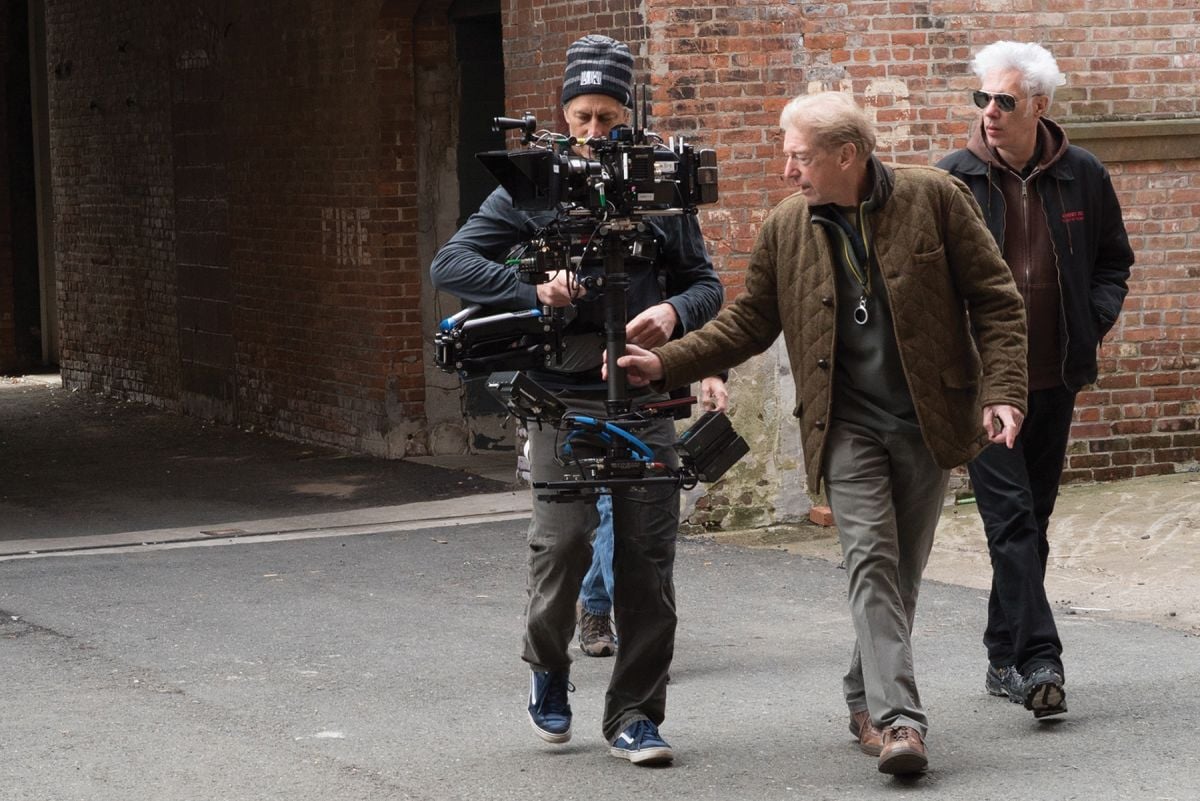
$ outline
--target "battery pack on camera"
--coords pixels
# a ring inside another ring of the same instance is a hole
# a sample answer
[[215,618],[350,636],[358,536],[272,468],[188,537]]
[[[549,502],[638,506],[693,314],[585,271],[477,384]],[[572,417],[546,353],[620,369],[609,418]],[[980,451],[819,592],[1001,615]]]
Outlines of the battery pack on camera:
[[676,447],[685,468],[689,469],[703,482],[714,482],[743,456],[749,452],[748,444],[733,428],[727,416],[722,412],[708,411],[677,438]]

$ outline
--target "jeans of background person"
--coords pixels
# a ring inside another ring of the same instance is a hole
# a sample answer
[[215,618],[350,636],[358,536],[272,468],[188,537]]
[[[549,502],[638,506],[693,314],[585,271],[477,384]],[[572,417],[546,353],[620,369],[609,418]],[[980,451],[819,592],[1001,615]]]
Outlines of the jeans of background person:
[[592,615],[607,617],[612,612],[613,572],[612,566],[613,550],[612,497],[606,494],[598,497],[596,507],[600,517],[600,522],[596,529],[592,542],[593,559],[582,583],[579,599],[585,612]]
[[1029,392],[1027,414],[1012,450],[992,444],[967,466],[979,511],[984,524],[993,570],[993,576],[984,641],[991,664],[997,667],[1014,666],[1024,674],[1039,666],[1049,666],[1062,673],[1061,642],[1045,591],[1044,580],[1049,549],[1047,531],[1059,488],[1075,401],[1075,393],[1064,387]]

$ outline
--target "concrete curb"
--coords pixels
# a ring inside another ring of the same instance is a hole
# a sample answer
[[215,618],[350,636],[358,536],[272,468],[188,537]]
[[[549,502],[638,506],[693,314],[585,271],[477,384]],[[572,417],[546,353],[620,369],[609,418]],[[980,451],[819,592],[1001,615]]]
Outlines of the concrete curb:
[[433,527],[440,525],[461,525],[528,517],[531,510],[531,496],[527,490],[442,500],[312,515],[230,522],[89,536],[16,540],[0,542],[0,561],[38,557],[47,555],[86,554],[119,548],[135,548],[166,545],[227,544],[240,540],[266,541],[375,533]]

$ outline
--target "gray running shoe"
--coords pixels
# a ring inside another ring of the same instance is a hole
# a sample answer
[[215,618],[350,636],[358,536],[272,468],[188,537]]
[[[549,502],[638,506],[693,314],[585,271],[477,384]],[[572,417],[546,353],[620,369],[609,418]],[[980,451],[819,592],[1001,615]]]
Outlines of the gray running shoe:
[[985,678],[985,689],[989,694],[999,697],[1008,697],[1011,702],[1021,704],[1025,702],[1027,693],[1025,680],[1017,669],[1013,666],[995,667],[989,663]]
[[1064,678],[1060,672],[1050,666],[1042,666],[1034,669],[1025,681],[1027,689],[1024,699],[1025,708],[1032,711],[1037,719],[1068,712],[1065,701]]

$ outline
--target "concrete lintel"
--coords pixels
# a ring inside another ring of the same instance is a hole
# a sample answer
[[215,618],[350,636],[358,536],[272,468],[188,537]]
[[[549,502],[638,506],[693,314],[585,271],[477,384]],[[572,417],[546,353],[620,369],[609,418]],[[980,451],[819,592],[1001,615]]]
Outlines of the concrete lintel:
[[1162,161],[1200,158],[1200,119],[1182,119],[1077,123],[1063,123],[1070,142],[1086,149],[1105,162]]

